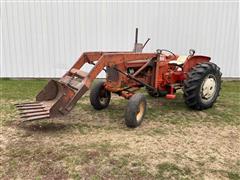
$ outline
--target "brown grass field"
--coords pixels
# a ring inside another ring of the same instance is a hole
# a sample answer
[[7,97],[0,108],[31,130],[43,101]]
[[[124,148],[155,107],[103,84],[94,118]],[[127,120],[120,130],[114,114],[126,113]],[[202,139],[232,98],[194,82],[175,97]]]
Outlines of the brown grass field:
[[240,81],[223,82],[221,94],[213,108],[202,111],[194,111],[185,106],[181,92],[178,92],[176,100],[167,100],[163,98],[154,99],[146,94],[148,101],[148,109],[143,123],[139,128],[133,129],[127,128],[124,123],[124,111],[127,101],[114,95],[108,108],[100,111],[93,110],[89,102],[89,94],[85,95],[70,114],[64,117],[25,123],[20,123],[20,119],[14,106],[15,103],[32,100],[39,90],[46,84],[46,80],[18,80],[0,79],[1,104],[0,161],[0,179],[124,179],[211,179],[230,179],[235,180],[240,179]]

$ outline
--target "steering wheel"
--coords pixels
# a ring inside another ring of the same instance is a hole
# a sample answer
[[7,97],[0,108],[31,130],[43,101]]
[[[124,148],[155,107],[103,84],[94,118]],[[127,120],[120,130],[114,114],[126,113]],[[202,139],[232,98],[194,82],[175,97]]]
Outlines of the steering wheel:
[[177,56],[171,51],[166,49],[157,49],[157,53],[160,54],[162,54],[163,51],[167,52],[171,54],[175,57]]

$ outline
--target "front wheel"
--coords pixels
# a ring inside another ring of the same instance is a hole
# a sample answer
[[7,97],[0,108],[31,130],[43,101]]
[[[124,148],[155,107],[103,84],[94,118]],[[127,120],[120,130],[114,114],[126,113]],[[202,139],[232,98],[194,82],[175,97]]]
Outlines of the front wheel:
[[184,96],[186,105],[187,105],[191,108],[200,110],[209,108],[210,107],[214,104],[219,94],[221,87],[221,78],[222,72],[221,74],[220,69],[216,64],[212,63],[202,63],[193,68],[188,74],[188,78],[184,81]]
[[100,81],[93,85],[93,86],[90,93],[90,100],[91,104],[96,110],[100,110],[105,108],[108,107],[111,97],[111,92],[110,92],[104,88],[104,82],[103,82]]
[[128,127],[133,128],[135,128],[139,126],[142,122],[143,121],[146,110],[146,107],[147,105],[145,96],[142,94],[135,94],[129,99],[127,107],[125,113],[125,123]]

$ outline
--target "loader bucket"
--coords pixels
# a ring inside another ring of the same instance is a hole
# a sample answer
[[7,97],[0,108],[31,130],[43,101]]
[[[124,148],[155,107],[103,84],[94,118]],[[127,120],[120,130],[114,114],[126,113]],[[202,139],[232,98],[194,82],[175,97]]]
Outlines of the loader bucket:
[[65,84],[58,81],[52,80],[50,80],[46,86],[44,88],[36,97],[36,102],[32,102],[26,103],[16,104],[16,106],[20,112],[21,118],[24,118],[24,121],[29,121],[46,118],[55,117],[67,114],[70,110],[69,108],[66,108],[68,104],[73,98],[76,92]]

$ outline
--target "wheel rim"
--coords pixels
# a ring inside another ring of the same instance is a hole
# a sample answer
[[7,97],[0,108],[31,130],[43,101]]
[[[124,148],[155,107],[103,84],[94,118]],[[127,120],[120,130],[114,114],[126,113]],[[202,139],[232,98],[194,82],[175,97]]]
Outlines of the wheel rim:
[[100,93],[99,96],[99,100],[102,105],[105,105],[107,102],[109,97],[108,96],[107,92],[103,89]]
[[142,118],[144,114],[145,106],[144,102],[141,102],[138,107],[138,111],[136,115],[137,122],[138,120],[139,122]]
[[205,78],[202,83],[200,91],[201,96],[201,100],[204,102],[208,102],[212,100],[215,95],[216,91],[217,83],[216,84],[216,79],[214,75],[211,74],[206,77]]

